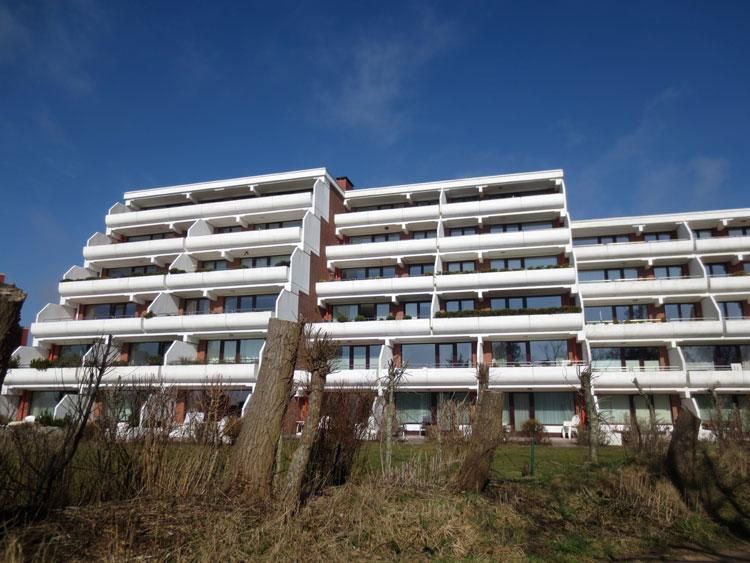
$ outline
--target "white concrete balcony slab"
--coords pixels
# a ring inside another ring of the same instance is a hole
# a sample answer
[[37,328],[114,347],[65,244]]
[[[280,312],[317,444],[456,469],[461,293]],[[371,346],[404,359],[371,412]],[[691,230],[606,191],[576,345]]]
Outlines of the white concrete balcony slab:
[[431,321],[434,335],[463,334],[527,335],[534,334],[571,334],[579,332],[583,325],[583,316],[579,313],[561,313],[557,314],[543,314],[469,317],[435,318]]
[[476,390],[476,369],[473,367],[415,367],[407,369],[402,382],[398,390],[443,389]]
[[711,276],[708,278],[708,282],[711,292],[716,293],[746,294],[750,293],[750,275],[730,275],[728,276]]
[[402,240],[360,244],[335,245],[326,247],[326,253],[329,263],[340,261],[355,260],[365,258],[378,258],[434,255],[437,250],[437,239],[418,239],[416,240]]
[[491,388],[512,389],[525,389],[529,388],[540,389],[573,390],[580,386],[575,365],[563,364],[559,365],[537,365],[515,366],[498,366],[490,368],[490,384]]
[[695,278],[645,279],[590,282],[579,282],[579,291],[584,298],[591,299],[598,299],[628,297],[656,297],[672,295],[684,295],[705,294],[708,290],[708,281],[704,276]]
[[718,320],[687,320],[683,321],[659,322],[608,323],[588,324],[584,327],[587,339],[612,341],[627,340],[636,340],[688,338],[698,338],[720,336],[723,331],[722,322]]
[[249,312],[244,313],[191,315],[157,316],[149,318],[137,317],[106,319],[42,322],[32,323],[31,331],[35,338],[41,341],[48,340],[60,340],[87,337],[92,339],[102,335],[125,336],[139,336],[171,334],[202,334],[254,332],[265,331],[272,312]]
[[735,390],[746,391],[750,386],[750,370],[746,369],[741,369],[737,370],[689,370],[690,387],[704,390],[716,386],[718,390]]
[[471,252],[513,249],[524,249],[538,247],[564,247],[570,243],[570,233],[568,229],[562,228],[551,228],[534,231],[458,236],[441,238],[439,242],[440,253],[463,252]]
[[693,254],[693,240],[670,240],[666,241],[616,243],[573,247],[577,262],[589,262],[625,259],[641,258],[645,259],[668,256],[684,256]]
[[312,191],[281,195],[255,197],[208,203],[135,211],[124,211],[122,207],[118,207],[116,212],[108,214],[105,219],[106,227],[115,230],[143,226],[164,224],[165,228],[173,224],[189,224],[198,219],[213,219],[225,217],[244,217],[256,214],[310,208],[312,204]]
[[[257,364],[202,364],[196,365],[144,366],[119,366],[110,368],[101,383],[105,387],[120,385],[149,386],[164,385],[199,388],[214,385],[220,380],[223,385],[233,385],[246,386],[254,384],[256,380]],[[9,371],[5,383],[10,390],[19,389],[58,389],[62,387],[77,389],[84,370],[77,368],[49,368],[45,371],[31,368],[19,368]]]
[[378,379],[378,369],[345,369],[343,370],[337,370],[328,375],[326,379],[326,386],[333,389],[348,388],[372,388],[377,387]]
[[444,274],[435,276],[435,284],[437,292],[456,291],[470,291],[492,289],[498,289],[540,287],[551,287],[568,286],[574,284],[576,273],[574,268],[551,268],[547,269],[471,273],[463,274]]
[[723,254],[750,253],[750,237],[713,237],[715,238],[697,239],[695,243],[696,254]]
[[319,299],[326,301],[353,296],[404,295],[410,294],[431,293],[433,288],[433,276],[419,276],[415,277],[396,277],[392,278],[318,282],[315,287]]
[[489,199],[470,202],[448,203],[441,206],[441,213],[444,218],[469,217],[500,215],[514,213],[540,211],[553,211],[565,209],[565,196],[560,193],[526,196],[498,199]]
[[686,372],[678,368],[665,368],[653,370],[607,369],[598,369],[594,366],[593,371],[597,393],[616,391],[628,391],[637,394],[637,389],[633,381],[635,377],[646,392],[651,392],[676,390],[687,388],[687,377]]
[[129,277],[60,282],[58,288],[61,297],[72,302],[85,300],[89,302],[101,298],[127,295],[152,294],[168,291],[192,291],[215,290],[249,287],[281,286],[288,281],[289,268],[284,266],[264,268],[248,268],[229,270]]
[[316,323],[315,327],[320,329],[336,339],[365,338],[387,338],[417,336],[430,336],[430,319],[411,319],[409,320],[384,320]]
[[398,225],[430,220],[437,221],[439,217],[439,207],[436,203],[436,205],[407,207],[392,209],[388,209],[365,211],[355,211],[336,214],[335,219],[336,228],[342,233],[346,233],[350,228],[375,225],[398,224]]
[[725,321],[726,329],[726,335],[736,337],[746,337],[750,339],[750,319],[729,319]]
[[175,256],[184,251],[184,239],[179,237],[165,239],[133,242],[102,244],[88,245],[83,248],[83,255],[84,259],[90,262],[109,259],[142,257],[161,256]]

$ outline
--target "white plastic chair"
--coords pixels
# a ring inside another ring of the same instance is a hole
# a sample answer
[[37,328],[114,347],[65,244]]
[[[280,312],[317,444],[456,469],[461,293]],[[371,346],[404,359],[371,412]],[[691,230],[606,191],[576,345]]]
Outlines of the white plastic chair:
[[574,414],[570,421],[563,421],[562,428],[562,438],[566,439],[566,432],[567,434],[567,439],[572,439],[573,432],[577,434],[578,426],[580,422],[580,418],[578,414]]

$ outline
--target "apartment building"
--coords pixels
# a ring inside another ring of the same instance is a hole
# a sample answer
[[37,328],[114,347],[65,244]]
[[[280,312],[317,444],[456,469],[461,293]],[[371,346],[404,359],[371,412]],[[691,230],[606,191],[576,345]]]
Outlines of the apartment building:
[[33,345],[16,350],[19,366],[8,375],[3,394],[18,407],[18,416],[62,409],[65,395],[76,392],[76,364],[89,353],[95,339],[112,334],[120,357],[107,381],[164,381],[180,389],[177,419],[191,409],[192,392],[219,379],[230,389],[228,401],[240,413],[251,396],[269,318],[304,319],[317,324],[342,344],[336,370],[329,378],[330,385],[376,389],[390,359],[409,367],[397,399],[397,412],[409,430],[431,423],[441,400],[472,398],[476,390],[475,365],[489,364],[491,385],[508,391],[503,418],[515,430],[533,417],[555,432],[581,408],[577,371],[583,363],[593,365],[599,406],[615,421],[644,413],[645,405],[632,380],[654,396],[662,421],[671,422],[683,397],[692,397],[706,410],[709,388],[717,391],[730,405],[745,400],[750,386],[750,265],[750,209],[572,222],[567,206],[563,171],[557,170],[363,189],[319,169],[126,192],[105,217],[106,232],[94,233],[83,249],[83,265],[70,267],[59,284],[60,302],[43,307],[32,326]]

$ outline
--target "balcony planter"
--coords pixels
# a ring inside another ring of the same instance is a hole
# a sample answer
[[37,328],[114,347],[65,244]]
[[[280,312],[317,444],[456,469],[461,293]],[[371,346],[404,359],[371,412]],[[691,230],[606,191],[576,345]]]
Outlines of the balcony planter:
[[500,316],[531,315],[546,315],[566,313],[581,313],[581,308],[577,306],[564,306],[562,307],[543,308],[531,309],[491,309],[471,310],[450,312],[444,311],[439,311],[435,313],[435,318],[452,318],[475,317]]

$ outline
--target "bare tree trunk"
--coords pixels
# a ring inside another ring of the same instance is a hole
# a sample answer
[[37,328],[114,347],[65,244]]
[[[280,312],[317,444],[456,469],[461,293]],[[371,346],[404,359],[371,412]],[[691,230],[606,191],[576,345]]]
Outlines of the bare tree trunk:
[[588,429],[589,461],[592,463],[598,463],[598,455],[600,431],[599,418],[596,409],[592,383],[592,371],[590,365],[579,372],[579,378],[584,396],[585,400],[585,412]]
[[496,448],[500,443],[502,437],[503,425],[502,421],[503,393],[499,391],[493,391],[488,388],[489,368],[482,363],[477,370],[477,375],[479,383],[479,394],[475,420],[473,426],[467,454],[460,469],[456,475],[453,484],[454,488],[460,491],[471,491],[480,492],[484,490],[489,481],[491,466]]
[[392,358],[388,363],[386,376],[381,380],[385,385],[385,394],[386,398],[385,413],[385,432],[383,438],[385,442],[385,454],[383,459],[381,449],[381,458],[382,470],[384,475],[390,475],[392,468],[393,434],[393,423],[396,416],[395,397],[396,390],[401,384],[405,375],[407,367],[407,365],[397,366]]
[[12,353],[17,346],[21,336],[22,330],[20,326],[20,321],[21,309],[26,297],[25,293],[14,286],[0,284],[0,387],[2,386],[8,369]]
[[697,447],[701,421],[691,410],[691,405],[686,402],[691,399],[683,399],[683,404],[674,425],[666,460],[666,467],[672,481],[681,492],[685,493],[696,487]]
[[282,429],[282,422],[287,409],[293,382],[294,372],[302,329],[302,323],[270,319],[267,336],[256,384],[233,454],[232,467],[235,480],[249,498],[265,502],[269,501],[272,495],[274,468],[277,448]]
[[325,382],[325,376],[319,371],[313,371],[311,375],[311,386],[308,407],[308,411],[299,444],[293,455],[288,471],[286,486],[283,494],[282,501],[286,509],[295,512],[299,505],[303,483],[307,466],[320,422],[320,418]]

